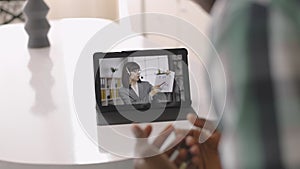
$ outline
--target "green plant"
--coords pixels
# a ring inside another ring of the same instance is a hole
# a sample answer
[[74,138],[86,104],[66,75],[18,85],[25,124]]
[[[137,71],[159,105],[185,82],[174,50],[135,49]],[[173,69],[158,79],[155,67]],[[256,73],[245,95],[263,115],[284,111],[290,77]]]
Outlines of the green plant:
[[119,69],[112,67],[110,68],[110,69],[112,73],[114,73]]

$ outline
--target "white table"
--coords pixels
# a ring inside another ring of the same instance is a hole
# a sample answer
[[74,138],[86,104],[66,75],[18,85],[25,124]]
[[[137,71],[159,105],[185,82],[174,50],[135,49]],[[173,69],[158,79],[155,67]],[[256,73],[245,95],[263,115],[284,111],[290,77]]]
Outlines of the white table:
[[[51,29],[49,33],[49,38],[51,42],[51,47],[40,49],[27,49],[27,35],[25,32],[23,24],[15,24],[0,27],[0,76],[1,80],[0,87],[0,150],[0,159],[9,161],[31,163],[52,163],[57,164],[88,163],[97,163],[113,161],[121,159],[108,154],[100,154],[97,149],[83,133],[78,124],[76,117],[70,110],[70,100],[68,94],[64,61],[66,57],[64,50],[70,44],[81,48],[74,48],[74,51],[80,51],[89,38],[102,27],[110,23],[108,20],[96,19],[70,19],[68,20],[51,22]],[[73,39],[66,39],[64,33],[68,27],[73,28],[71,33],[85,32],[83,36],[77,36]],[[75,39],[79,41],[71,43]]]
[[[98,149],[84,133],[81,128],[75,115],[70,92],[70,82],[76,61],[81,51],[88,40],[100,29],[112,21],[100,19],[68,19],[64,20],[51,22],[51,28],[49,33],[49,37],[51,44],[51,48],[33,49],[27,49],[27,42],[28,38],[24,28],[24,24],[13,24],[0,27],[0,134],[0,160],[28,163],[53,164],[80,164],[103,163],[123,160],[124,158],[115,156],[107,153],[99,153]],[[139,37],[135,37],[129,44],[122,46],[128,49],[134,48],[136,49],[144,47],[143,39]],[[96,125],[91,126],[96,134]],[[192,66],[197,67],[196,63],[191,62]]]

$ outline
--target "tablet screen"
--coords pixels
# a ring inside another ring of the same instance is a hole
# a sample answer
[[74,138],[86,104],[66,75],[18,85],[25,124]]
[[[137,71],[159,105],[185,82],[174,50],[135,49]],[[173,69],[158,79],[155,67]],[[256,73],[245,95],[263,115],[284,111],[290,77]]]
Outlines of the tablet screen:
[[[101,106],[132,104],[140,104],[156,102],[160,103],[165,102],[180,102],[180,98],[184,100],[184,95],[182,65],[182,59],[181,55],[168,57],[166,54],[161,56],[147,56],[120,58],[111,58],[99,59],[100,71],[100,82]],[[160,96],[167,96],[165,97],[158,97]],[[181,92],[183,93],[181,98]]]
[[184,49],[164,49],[162,50],[125,51],[121,52],[97,53],[94,54],[95,79],[95,88],[97,104],[101,113],[113,113],[122,110],[133,110],[131,109],[143,110],[159,108],[165,108],[164,109],[191,105],[190,97],[188,73],[187,58],[187,51]]

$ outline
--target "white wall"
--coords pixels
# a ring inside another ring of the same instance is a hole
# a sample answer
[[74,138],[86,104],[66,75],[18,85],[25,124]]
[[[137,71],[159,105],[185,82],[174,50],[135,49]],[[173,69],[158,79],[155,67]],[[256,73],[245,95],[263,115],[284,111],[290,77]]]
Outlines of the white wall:
[[[202,32],[206,34],[211,21],[210,16],[198,5],[190,0],[119,0],[123,2],[126,1],[128,8],[128,15],[121,14],[120,17],[121,18],[125,16],[138,14],[143,13],[158,13],[175,16],[186,21],[194,26]],[[163,46],[170,46],[172,47],[176,46],[180,46],[180,42],[170,38],[162,36],[154,35],[155,34],[149,35],[148,33],[147,38],[154,42],[159,44]],[[132,23],[133,30],[140,30],[141,26],[143,30],[147,30],[146,26],[148,21],[146,20],[142,20],[137,23]],[[154,20],[156,21],[151,20],[151,23],[157,23],[157,26],[166,21],[159,17]],[[175,28],[179,34],[184,25],[179,25]]]
[[100,73],[100,77],[112,77],[111,67],[119,69],[113,74],[113,77],[117,78],[117,77],[121,78],[122,76],[122,71],[124,63],[126,63],[126,58],[111,58],[109,59],[101,59],[100,62],[99,60],[101,69]]
[[133,57],[132,60],[128,59],[129,61],[133,61],[139,64],[141,69],[141,76],[143,77],[142,81],[146,81],[152,84],[153,85],[155,85],[156,73],[158,72],[158,68],[159,69],[163,71],[169,70],[168,62],[168,58],[167,55],[165,55],[163,56],[144,57]]
[[45,1],[48,5],[50,8],[50,10],[48,14],[48,18],[50,19],[71,18],[82,17],[103,18],[114,20],[118,18],[118,0],[45,0]]

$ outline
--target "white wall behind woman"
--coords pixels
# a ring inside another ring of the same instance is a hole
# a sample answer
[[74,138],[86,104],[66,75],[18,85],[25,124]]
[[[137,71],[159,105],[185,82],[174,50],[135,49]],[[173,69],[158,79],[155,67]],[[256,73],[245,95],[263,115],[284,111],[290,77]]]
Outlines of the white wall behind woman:
[[118,0],[44,0],[48,5],[50,8],[50,10],[48,14],[48,18],[51,19],[69,18],[82,17],[103,18],[114,20],[119,18]]

